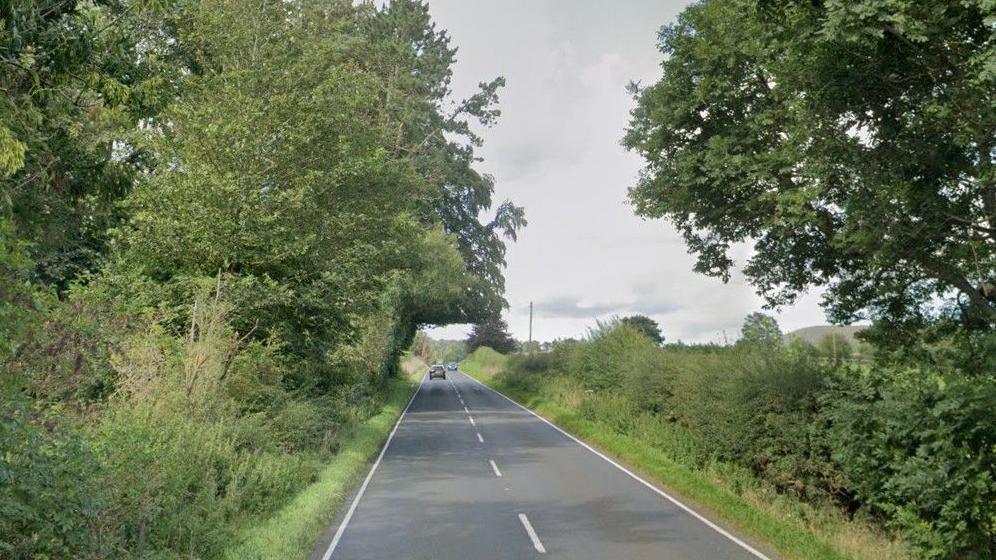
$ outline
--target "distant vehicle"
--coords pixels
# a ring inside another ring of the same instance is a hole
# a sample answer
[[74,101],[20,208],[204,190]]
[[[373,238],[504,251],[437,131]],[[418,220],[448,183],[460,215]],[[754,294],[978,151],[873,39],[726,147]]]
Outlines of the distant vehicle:
[[442,364],[434,364],[429,370],[428,374],[430,380],[437,378],[446,379],[446,370]]
[[447,369],[450,371],[456,371],[458,368],[458,364],[455,362],[451,362],[447,365]]

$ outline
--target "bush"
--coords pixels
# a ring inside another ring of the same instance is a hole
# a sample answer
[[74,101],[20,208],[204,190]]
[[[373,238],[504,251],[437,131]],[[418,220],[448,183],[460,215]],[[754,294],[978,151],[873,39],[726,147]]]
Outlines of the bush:
[[771,487],[815,503],[831,503],[900,531],[925,557],[945,560],[996,558],[996,380],[990,377],[967,378],[964,374],[851,366],[833,368],[834,364],[809,347],[774,344],[739,344],[733,347],[655,346],[623,325],[603,324],[583,343],[556,345],[550,353],[510,357],[501,382],[527,392],[539,393],[577,411],[581,417],[620,434],[634,436],[685,466],[725,473],[722,478],[738,488]]
[[48,420],[45,427],[37,426],[25,407],[6,401],[0,411],[0,528],[0,557],[11,559],[62,558],[88,558],[98,554],[100,543],[95,534],[102,502],[95,478],[98,468],[94,455],[78,435],[65,431]]
[[996,557],[996,415],[996,381],[989,379],[969,380],[962,378],[947,379],[918,372],[908,383],[894,383],[890,378],[901,374],[879,371],[876,376],[850,377],[839,381],[824,400],[832,426],[834,452],[847,474],[849,485],[870,509],[901,528],[928,558],[986,559]]
[[594,390],[604,390],[617,387],[622,383],[623,372],[619,365],[630,356],[652,350],[657,346],[643,333],[628,325],[612,322],[608,323],[600,323],[596,329],[591,330],[587,341],[576,346],[571,353],[571,362],[568,367],[581,381],[586,388]]

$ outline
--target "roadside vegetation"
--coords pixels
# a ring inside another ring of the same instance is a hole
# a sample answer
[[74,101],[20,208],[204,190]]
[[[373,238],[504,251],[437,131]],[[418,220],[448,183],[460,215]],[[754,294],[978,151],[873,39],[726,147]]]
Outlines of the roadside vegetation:
[[474,351],[460,363],[460,369],[480,379],[485,379],[490,378],[499,373],[504,371],[508,360],[507,356],[483,345]]
[[502,308],[504,240],[524,224],[522,210],[508,202],[492,205],[493,182],[472,169],[479,140],[469,127],[494,123],[500,77],[466,100],[451,99],[447,85],[455,53],[446,34],[435,29],[422,2],[400,0],[382,8],[345,1],[253,2],[230,0],[144,2],[22,1],[0,4],[0,378],[0,558],[304,558],[342,497],[389,430],[411,386],[400,378],[399,361],[421,325],[484,321]]
[[425,363],[407,354],[402,360],[403,378],[390,380],[384,390],[385,404],[378,412],[355,427],[344,438],[342,447],[318,473],[317,480],[295,495],[293,499],[261,523],[250,523],[232,546],[227,547],[223,558],[234,560],[264,560],[278,558],[308,558],[315,549],[316,537],[329,529],[332,518],[344,506],[351,490],[357,486],[369,470],[371,460],[378,454],[425,372]]
[[991,413],[996,384],[963,379],[955,373],[833,362],[819,347],[799,342],[785,346],[777,330],[751,339],[750,321],[740,342],[734,346],[658,345],[644,334],[625,324],[610,321],[593,330],[585,340],[554,344],[552,351],[504,356],[482,347],[461,364],[462,369],[526,404],[569,431],[623,460],[749,537],[787,558],[990,558],[996,512],[996,496],[992,484],[996,460],[996,427]]
[[[821,289],[829,320],[836,323],[870,322],[857,351],[831,336],[816,348],[803,344],[784,345],[773,323],[756,314],[746,320],[740,343],[732,347],[658,347],[642,343],[624,326],[602,326],[582,343],[511,360],[503,383],[551,396],[621,434],[633,434],[683,464],[716,476],[743,495],[754,479],[790,498],[839,510],[847,523],[826,525],[804,507],[790,515],[838,550],[870,558],[884,558],[896,549],[879,540],[853,537],[851,519],[898,534],[918,557],[950,559],[996,559],[996,253],[996,4],[987,0],[924,2],[869,0],[833,2],[706,0],[692,4],[660,31],[661,71],[656,82],[631,86],[636,103],[623,142],[646,163],[628,196],[638,217],[665,219],[683,236],[700,272],[727,281],[736,267],[771,307],[788,306],[809,290]],[[773,493],[757,501],[767,509],[782,502]],[[737,253],[747,243],[753,248],[744,262],[737,262]]]

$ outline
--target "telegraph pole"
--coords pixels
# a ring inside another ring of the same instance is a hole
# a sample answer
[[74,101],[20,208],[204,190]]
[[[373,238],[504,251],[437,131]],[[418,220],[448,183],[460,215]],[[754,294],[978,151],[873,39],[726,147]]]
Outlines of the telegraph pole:
[[532,336],[533,314],[533,303],[534,302],[530,301],[529,310],[529,346],[531,349]]

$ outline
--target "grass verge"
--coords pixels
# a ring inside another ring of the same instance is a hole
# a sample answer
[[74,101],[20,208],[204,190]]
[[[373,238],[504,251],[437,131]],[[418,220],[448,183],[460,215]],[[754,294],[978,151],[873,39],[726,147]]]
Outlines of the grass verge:
[[373,459],[378,453],[413,392],[413,383],[423,371],[421,363],[406,359],[402,364],[408,379],[390,379],[386,392],[386,403],[380,412],[359,425],[343,443],[339,451],[320,474],[318,481],[307,487],[290,502],[272,516],[258,524],[245,528],[236,544],[226,551],[225,557],[232,560],[306,559],[313,552],[316,542],[345,501],[350,492],[367,473]]
[[497,373],[504,357],[472,355],[460,365],[462,371],[519,402],[575,436],[631,468],[706,516],[739,534],[773,557],[797,560],[893,559],[906,557],[905,547],[898,543],[890,541],[861,524],[849,521],[834,512],[825,511],[772,491],[748,486],[738,492],[722,477],[723,464],[712,470],[698,470],[676,462],[659,449],[632,435],[618,433],[609,427],[585,418],[576,410],[543,391],[534,392],[504,383]]
[[501,371],[505,366],[508,360],[507,356],[503,355],[488,347],[479,347],[464,359],[460,364],[460,370],[471,374],[480,380],[486,378],[490,378]]

